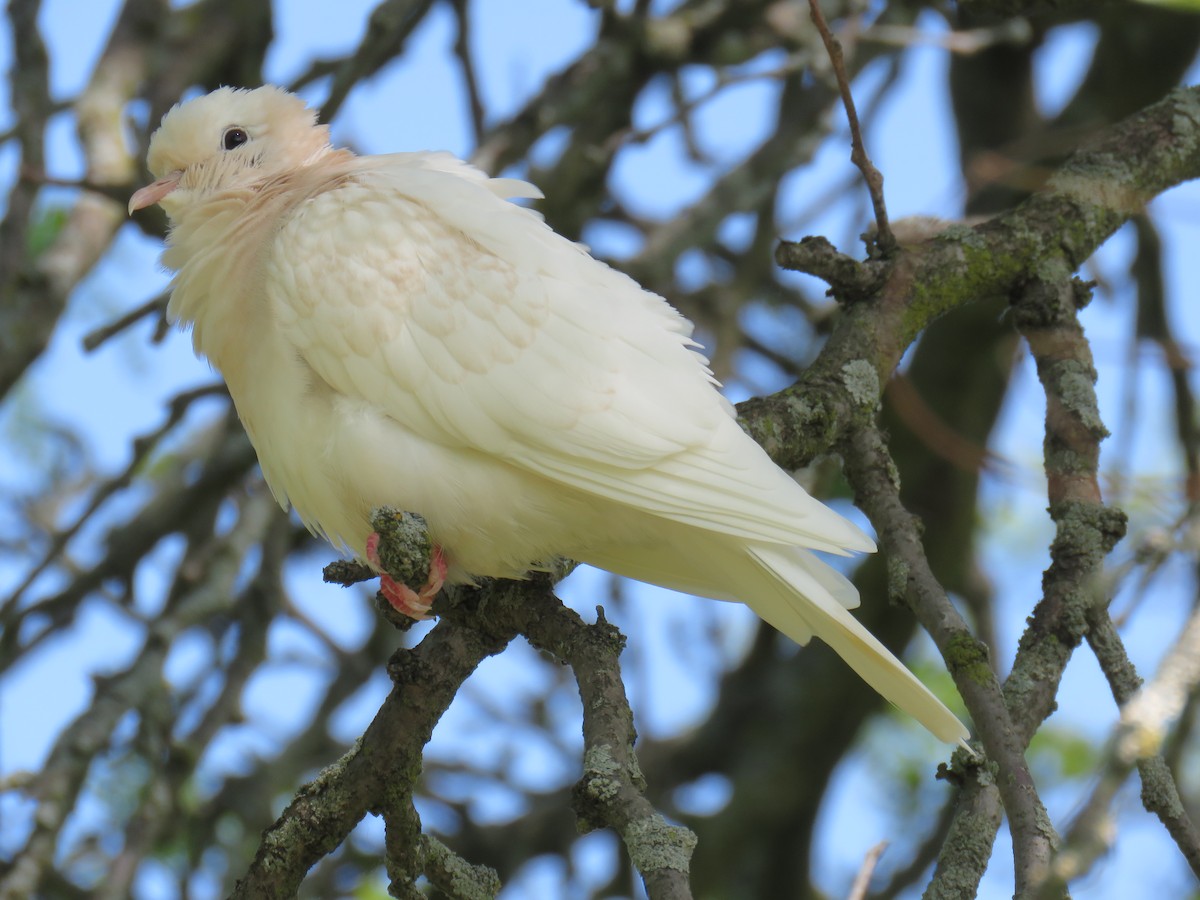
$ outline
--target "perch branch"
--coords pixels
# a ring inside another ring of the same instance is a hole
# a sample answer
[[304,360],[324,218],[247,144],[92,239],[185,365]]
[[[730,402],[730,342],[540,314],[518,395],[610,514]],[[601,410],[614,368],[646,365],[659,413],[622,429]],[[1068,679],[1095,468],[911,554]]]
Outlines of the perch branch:
[[[429,637],[445,629],[468,629],[505,643],[518,633],[525,635],[531,644],[572,668],[583,701],[584,773],[575,790],[575,806],[581,831],[610,825],[621,836],[652,900],[682,900],[691,896],[688,884],[689,858],[696,839],[688,829],[668,824],[644,797],[645,786],[633,748],[636,734],[620,671],[619,658],[625,638],[600,615],[596,625],[588,625],[553,595],[553,583],[568,570],[557,566],[555,573],[535,575],[528,581],[491,580],[477,587],[449,586],[435,601],[433,611],[443,620]],[[393,577],[406,583],[420,583],[429,569],[430,545],[421,517],[384,509],[374,515],[371,526],[380,534],[379,560]],[[389,866],[394,855],[410,856],[407,844],[416,845],[421,838],[415,813],[410,814],[411,794],[389,801],[396,817],[399,838],[394,850],[389,839]],[[335,563],[326,568],[326,580],[346,584],[377,576],[369,567],[354,563]],[[406,891],[422,864],[411,850],[412,861],[393,876],[393,891]],[[410,772],[405,783],[410,791],[416,775]]]
[[[411,795],[421,771],[421,753],[435,726],[461,686],[482,660],[502,650],[516,631],[481,630],[440,623],[416,648],[398,650],[388,667],[394,686],[372,723],[351,750],[299,791],[277,821],[265,832],[249,871],[239,880],[231,897],[238,900],[268,896],[295,896],[306,873],[320,859],[337,848],[367,812],[382,804],[389,808],[389,833],[396,829],[396,809],[411,808]],[[411,841],[395,853],[397,842],[389,835],[388,869],[393,891],[408,889],[424,868],[419,833],[406,832]]]
[[625,638],[599,614],[597,624],[588,626],[575,612],[564,607],[551,590],[552,577],[541,576],[530,582],[497,581],[482,589],[451,588],[445,602],[435,603],[434,612],[454,618],[464,609],[486,602],[488,622],[507,622],[525,636],[532,645],[572,668],[583,706],[584,772],[574,791],[574,806],[581,832],[608,825],[620,835],[643,881],[649,900],[686,900],[692,896],[688,885],[689,861],[696,837],[685,827],[669,825],[644,796],[645,784],[634,751],[636,733],[618,662]]

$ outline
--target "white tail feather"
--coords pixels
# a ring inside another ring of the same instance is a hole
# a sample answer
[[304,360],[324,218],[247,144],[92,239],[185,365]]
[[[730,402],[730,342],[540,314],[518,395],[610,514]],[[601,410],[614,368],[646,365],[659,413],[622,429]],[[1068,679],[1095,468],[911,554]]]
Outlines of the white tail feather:
[[659,527],[660,542],[621,546],[619,553],[607,553],[595,546],[583,558],[588,562],[635,579],[714,599],[743,601],[764,620],[799,644],[806,644],[814,635],[824,641],[884,698],[913,717],[943,742],[963,744],[970,733],[960,721],[881,643],[847,611],[860,605],[855,585],[808,550],[798,547],[760,544],[738,545],[722,535],[707,535],[673,524]]
[[873,688],[890,702],[913,717],[938,738],[949,743],[964,743],[970,733],[956,716],[879,641],[846,610],[857,602],[857,593],[851,583],[808,552],[794,548],[757,546],[749,548],[749,554],[770,578],[764,590],[757,584],[748,587],[744,600],[758,615],[785,634],[800,642],[813,634],[825,642]]

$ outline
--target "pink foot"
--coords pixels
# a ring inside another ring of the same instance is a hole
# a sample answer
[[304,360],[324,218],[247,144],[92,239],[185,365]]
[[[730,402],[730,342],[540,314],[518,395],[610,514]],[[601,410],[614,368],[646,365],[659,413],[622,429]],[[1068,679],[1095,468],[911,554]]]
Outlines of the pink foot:
[[[385,572],[380,573],[380,590],[391,605],[399,612],[415,620],[422,621],[430,618],[428,614],[434,598],[443,586],[448,567],[441,547],[435,544],[432,548],[428,581],[418,592],[402,583],[398,582]],[[376,569],[382,569],[378,553],[379,533],[373,533],[368,537],[365,550],[368,563]]]

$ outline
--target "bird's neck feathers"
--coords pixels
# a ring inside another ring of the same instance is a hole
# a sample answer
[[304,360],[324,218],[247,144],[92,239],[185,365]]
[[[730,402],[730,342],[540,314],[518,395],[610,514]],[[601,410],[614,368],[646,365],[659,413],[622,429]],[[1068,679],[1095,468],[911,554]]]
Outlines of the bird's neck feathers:
[[165,266],[176,270],[168,306],[168,319],[183,327],[191,325],[194,348],[224,373],[229,359],[239,357],[257,318],[254,299],[259,261],[259,222],[242,214],[248,205],[243,197],[230,196],[211,202],[173,224],[162,259]]
[[349,151],[332,149],[325,145],[310,164],[239,187],[229,188],[203,196],[193,193],[190,202],[170,210],[171,227],[161,262],[175,272],[167,316],[179,326],[192,326],[194,348],[226,374],[244,352],[250,352],[268,327],[261,287],[263,262],[283,218],[304,201],[344,182],[359,158]]

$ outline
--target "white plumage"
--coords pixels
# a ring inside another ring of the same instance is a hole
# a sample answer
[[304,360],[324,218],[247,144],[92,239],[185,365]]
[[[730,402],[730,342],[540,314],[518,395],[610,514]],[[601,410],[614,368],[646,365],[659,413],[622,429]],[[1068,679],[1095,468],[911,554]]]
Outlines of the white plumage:
[[224,88],[170,110],[152,140],[147,163],[158,180],[134,194],[130,210],[160,202],[173,224],[163,262],[176,272],[168,314],[193,329],[195,347],[223,373],[274,496],[335,545],[365,555],[372,510],[384,505],[419,513],[445,555],[451,581],[478,576],[519,577],[540,561],[563,555],[642,580],[713,598],[744,601],[768,622],[800,643],[819,635],[882,694],[947,742],[968,736],[960,722],[846,610],[859,602],[854,587],[810,552],[873,551],[874,543],[853,525],[809,496],[741,431],[690,336],[692,326],[662,299],[587,254],[507,198],[541,196],[534,186],[513,179],[492,179],[447,154],[411,153],[364,157],[330,147],[328,133],[301,100],[275,87],[247,91]]

